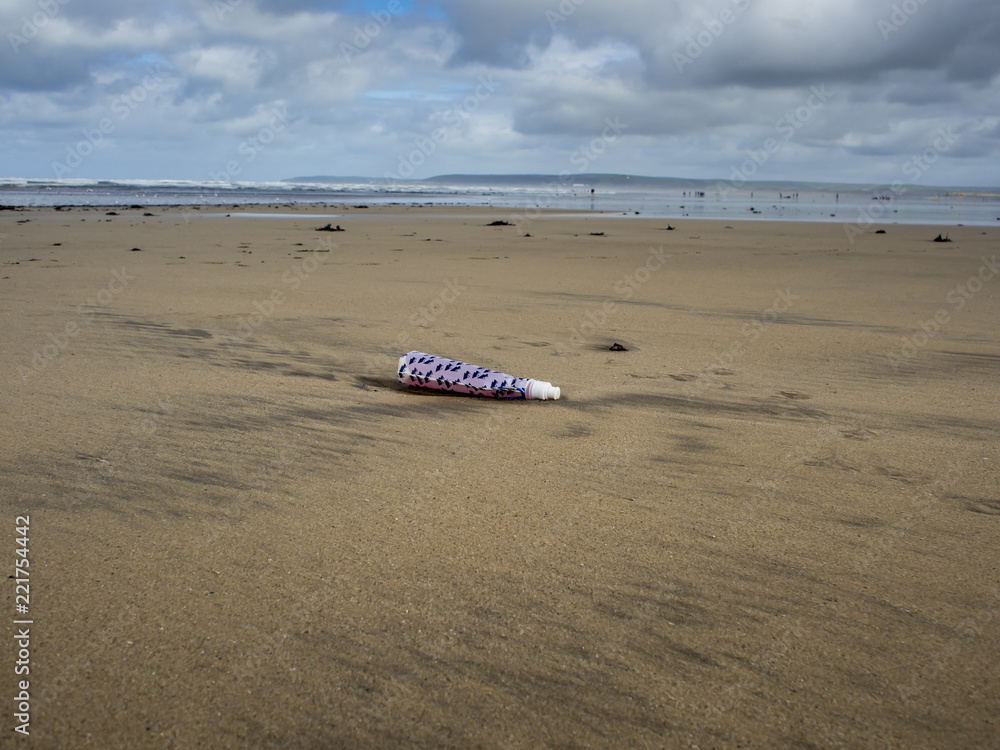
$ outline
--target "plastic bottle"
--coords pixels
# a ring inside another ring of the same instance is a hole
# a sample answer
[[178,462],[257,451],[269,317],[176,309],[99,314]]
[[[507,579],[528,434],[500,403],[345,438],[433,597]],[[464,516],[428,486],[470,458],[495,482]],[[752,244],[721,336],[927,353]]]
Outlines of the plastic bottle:
[[560,399],[561,389],[548,382],[534,379],[518,378],[481,367],[412,350],[400,358],[398,372],[399,382],[405,386],[428,388],[462,394],[503,399],[528,399],[551,400]]

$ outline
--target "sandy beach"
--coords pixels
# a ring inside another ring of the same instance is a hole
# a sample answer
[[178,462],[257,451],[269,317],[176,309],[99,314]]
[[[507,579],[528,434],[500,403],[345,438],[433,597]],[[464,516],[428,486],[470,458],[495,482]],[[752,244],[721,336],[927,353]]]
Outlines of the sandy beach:
[[[0,338],[3,540],[15,560],[17,516],[30,516],[30,672],[15,676],[16,644],[7,638],[0,694],[8,708],[29,679],[31,737],[39,747],[985,747],[997,744],[1000,704],[1000,228],[877,225],[849,239],[842,224],[672,220],[610,216],[408,206],[303,208],[24,209],[0,211]],[[558,402],[498,402],[401,389],[394,378],[398,357],[413,348],[551,382],[563,390]],[[17,632],[14,579],[4,589],[9,635]]]

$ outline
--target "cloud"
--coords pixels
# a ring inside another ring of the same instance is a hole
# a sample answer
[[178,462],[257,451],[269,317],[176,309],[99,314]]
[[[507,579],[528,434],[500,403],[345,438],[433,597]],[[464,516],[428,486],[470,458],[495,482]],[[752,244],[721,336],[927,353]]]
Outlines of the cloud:
[[[599,135],[610,117],[628,125],[623,135],[591,167],[599,171],[712,177],[776,132],[820,87],[833,93],[796,126],[766,169],[821,180],[871,171],[874,182],[932,141],[936,128],[950,126],[961,138],[926,178],[996,182],[987,165],[999,149],[995,114],[1000,77],[1000,6],[993,0],[956,0],[948,4],[919,0],[818,0],[805,4],[788,0],[545,0],[163,0],[154,4],[112,0],[10,0],[0,5],[0,132],[13,149],[6,168],[29,176],[50,173],[50,163],[103,118],[112,117],[116,129],[73,176],[200,176],[226,162],[279,106],[288,109],[290,125],[239,172],[246,179],[280,178],[295,173],[366,173],[379,176],[424,139],[441,136],[416,176],[458,171],[561,171],[577,149]],[[486,75],[497,83],[496,90],[460,117],[452,116]],[[142,93],[151,69],[159,83]]]
[[887,71],[902,70],[919,71],[944,67],[953,80],[988,80],[1000,72],[1000,48],[995,43],[1000,25],[1000,7],[988,0],[959,0],[946,4],[925,1],[846,3],[841,0],[818,0],[805,4],[783,0],[707,0],[696,5],[656,0],[620,0],[613,2],[574,0],[541,4],[527,0],[501,4],[488,0],[444,0],[451,24],[461,40],[454,60],[522,68],[529,63],[531,46],[545,47],[557,33],[570,38],[584,48],[612,39],[634,46],[646,67],[650,84],[663,88],[684,87],[686,71],[678,70],[676,54],[698,61],[686,73],[700,84],[762,87],[812,84],[818,80],[854,82],[874,80]]

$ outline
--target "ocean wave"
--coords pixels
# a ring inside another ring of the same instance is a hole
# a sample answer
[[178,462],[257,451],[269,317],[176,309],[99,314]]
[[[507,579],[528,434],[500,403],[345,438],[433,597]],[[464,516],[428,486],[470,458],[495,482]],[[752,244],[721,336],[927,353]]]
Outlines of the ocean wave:
[[803,187],[792,196],[771,186],[740,191],[692,191],[690,187],[618,189],[600,183],[593,195],[587,182],[568,184],[562,179],[538,177],[531,185],[502,178],[492,185],[488,177],[480,179],[451,179],[447,177],[424,181],[358,180],[244,181],[232,182],[170,179],[0,178],[0,205],[34,207],[52,206],[207,205],[267,205],[365,204],[384,205],[404,202],[440,205],[459,205],[516,210],[555,209],[674,219],[700,219],[857,222],[860,215],[878,223],[997,225],[1000,203],[995,196],[948,192],[924,195],[908,193],[873,205],[871,191],[836,192],[826,185],[821,189]]

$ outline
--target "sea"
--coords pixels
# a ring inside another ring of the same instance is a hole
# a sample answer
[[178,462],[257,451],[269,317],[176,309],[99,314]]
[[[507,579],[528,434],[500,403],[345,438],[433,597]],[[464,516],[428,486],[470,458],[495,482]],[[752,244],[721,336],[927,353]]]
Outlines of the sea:
[[461,206],[510,210],[512,217],[542,209],[678,220],[683,219],[836,222],[866,228],[877,225],[1000,226],[1000,188],[931,188],[923,186],[869,186],[805,183],[747,183],[738,185],[723,181],[633,177],[625,175],[519,176],[486,176],[452,175],[419,180],[392,182],[374,179],[321,177],[269,182],[216,182],[172,180],[0,179],[0,207],[84,206],[313,206],[319,215],[347,206]]

